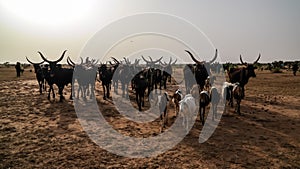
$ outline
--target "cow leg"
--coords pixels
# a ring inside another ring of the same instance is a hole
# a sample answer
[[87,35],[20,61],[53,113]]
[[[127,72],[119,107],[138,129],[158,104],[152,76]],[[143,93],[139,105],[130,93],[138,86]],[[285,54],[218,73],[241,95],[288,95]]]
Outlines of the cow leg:
[[105,87],[107,87],[103,84],[102,83],[103,91],[103,99],[106,100],[106,92]]
[[126,83],[126,89],[125,87],[126,92],[125,90],[126,94],[126,98],[128,98],[129,94],[128,93],[129,83]]
[[52,94],[53,96],[53,100],[55,98],[55,94],[53,86],[51,86]]
[[164,125],[167,124],[168,126],[168,121],[167,108],[165,108],[164,116],[165,120]]
[[[53,87],[53,85],[51,85],[49,90],[52,91],[53,99],[55,99],[55,93]],[[49,95],[50,95],[50,94],[49,93]],[[49,97],[50,99],[50,96]]]
[[107,92],[106,96],[107,94],[107,98],[110,98],[110,93],[109,84],[106,84]]
[[79,86],[77,92],[77,99],[79,99],[79,95],[81,86]]
[[212,117],[212,121],[214,121],[215,117],[215,105],[213,103],[211,104],[213,113]]
[[39,90],[40,94],[42,94],[43,82],[41,81],[39,81]]
[[121,85],[122,89],[122,97],[126,96],[125,95],[125,84],[124,81]]
[[71,89],[70,100],[73,100],[73,96],[72,98],[73,94],[73,86],[71,84]]
[[204,117],[205,111],[205,107],[201,106],[200,107],[200,119],[203,126],[204,124]]
[[240,99],[235,100],[237,101],[236,110],[236,111],[240,116],[241,114],[240,110],[240,106],[241,100]]
[[114,82],[114,91],[117,95],[118,93],[118,81],[114,81],[113,84]]
[[141,107],[142,106],[141,103],[141,94],[140,96],[139,91],[136,91],[136,101],[140,112],[142,110]]
[[242,90],[241,99],[244,99],[245,93],[244,86],[242,86]]
[[47,97],[49,101],[50,99],[51,88],[50,86],[48,93],[48,97]]
[[46,85],[47,87],[46,81],[45,79],[44,86],[44,91],[47,91]]
[[214,115],[213,113],[214,117],[215,118],[217,119],[217,104],[215,104],[214,107]]
[[95,86],[91,84],[91,90],[90,99],[94,98],[96,96],[94,94]]
[[62,102],[64,98],[63,93],[63,87],[59,87],[59,92],[60,98],[60,102]]
[[142,90],[140,98],[141,96],[140,100],[141,99],[142,108],[143,106],[144,108],[144,92]]

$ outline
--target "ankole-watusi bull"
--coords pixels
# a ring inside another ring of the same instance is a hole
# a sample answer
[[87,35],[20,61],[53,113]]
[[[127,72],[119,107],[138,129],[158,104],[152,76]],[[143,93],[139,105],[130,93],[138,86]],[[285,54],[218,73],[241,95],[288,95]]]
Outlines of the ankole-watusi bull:
[[[106,64],[101,64],[99,68],[98,67],[99,74],[99,78],[101,82],[103,89],[103,99],[105,100],[110,97],[110,87],[112,80],[114,72],[113,68]],[[116,88],[115,91],[117,90]]]
[[256,67],[253,65],[257,63],[261,56],[261,54],[260,53],[256,61],[252,64],[250,64],[243,62],[241,54],[240,56],[240,60],[242,64],[246,66],[247,67],[239,68],[234,68],[230,69],[228,73],[229,79],[231,83],[236,83],[237,81],[242,88],[242,100],[244,97],[244,87],[248,82],[250,77],[256,77],[255,71]]
[[[214,58],[210,61],[209,62],[201,61],[201,62],[196,59],[190,51],[186,50],[185,51],[189,54],[192,59],[196,64],[193,69],[194,70],[190,70],[194,73],[194,76],[198,85],[200,86],[200,90],[202,91],[204,87],[205,83],[205,81],[210,74],[210,68],[209,70],[210,64],[211,64],[216,60],[218,53],[217,49],[216,49]],[[188,77],[184,77],[186,81],[189,81]],[[189,67],[191,67],[190,65]],[[186,67],[185,69],[187,69]]]
[[98,67],[97,64],[98,61],[93,60],[89,60],[89,57],[86,58],[86,62],[84,63],[82,58],[80,56],[81,60],[81,63],[79,64],[75,64],[68,56],[67,61],[67,62],[74,70],[74,74],[73,81],[76,80],[77,80],[78,85],[79,85],[77,93],[77,98],[79,98],[79,94],[81,93],[82,98],[86,99],[87,94],[88,96],[89,94],[90,98],[94,98],[94,93],[95,83],[97,72]]
[[239,114],[240,116],[241,114],[240,109],[240,105],[243,95],[243,90],[239,83],[237,83],[239,82],[235,83],[233,89],[232,94],[233,92],[233,98],[235,99],[236,103],[236,105],[235,112]]
[[161,82],[164,87],[165,90],[166,88],[166,84],[168,80],[171,84],[171,79],[173,71],[172,69],[172,65],[175,65],[176,61],[177,63],[177,58],[172,64],[172,59],[170,56],[170,59],[169,63],[164,62],[163,64],[160,60],[160,62],[162,69],[162,77]]
[[[63,68],[56,63],[60,62],[63,59],[65,54],[67,50],[65,50],[59,59],[55,61],[51,61],[45,58],[41,52],[38,52],[43,60],[49,63],[50,69],[49,73],[50,77],[49,77],[52,82],[57,85],[58,89],[59,87],[60,102],[62,102],[64,98],[63,93],[64,86],[68,85],[69,83],[72,85],[73,73],[73,69],[65,68]],[[72,92],[71,90],[70,99],[72,99]],[[72,91],[72,86],[71,88]]]
[[148,86],[148,82],[146,78],[145,79],[144,71],[142,71],[140,72],[134,76],[133,80],[135,88],[136,97],[136,101],[140,112],[141,110],[142,112],[142,108],[144,105],[145,90],[146,90]]
[[45,76],[42,69],[41,64],[42,64],[45,62],[43,61],[39,63],[37,63],[31,62],[26,56],[27,61],[33,65],[36,76],[36,78],[38,82],[39,86],[39,91],[41,95],[42,93],[43,88],[45,91],[46,89],[46,83]]
[[153,61],[153,60],[149,55],[149,59],[151,60],[147,60],[142,56],[141,56],[142,58],[146,63],[147,68],[145,69],[146,71],[144,75],[146,76],[143,76],[147,79],[148,87],[148,91],[147,95],[148,97],[148,101],[152,96],[150,94],[152,90],[153,90],[155,86],[157,90],[157,88],[156,83],[158,78],[161,78],[157,76],[159,71],[162,71],[158,69],[158,72],[156,67],[157,67],[156,63],[157,63],[164,57],[161,57],[157,60]]

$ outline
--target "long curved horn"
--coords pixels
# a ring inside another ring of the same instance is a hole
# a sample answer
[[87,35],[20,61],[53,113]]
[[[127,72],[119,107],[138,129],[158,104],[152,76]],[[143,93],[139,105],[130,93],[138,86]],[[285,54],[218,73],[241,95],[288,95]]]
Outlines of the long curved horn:
[[240,62],[244,65],[245,65],[247,64],[243,62],[242,57],[240,54]]
[[261,56],[260,52],[259,55],[257,59],[253,64],[256,64],[259,60]]
[[150,57],[151,63],[153,63],[153,59],[149,56],[148,55],[149,59]]
[[83,63],[83,59],[84,58],[80,57],[81,61],[80,65],[84,64]]
[[99,59],[98,59],[92,63],[95,65],[97,65],[99,61]]
[[45,62],[43,61],[39,63],[35,63],[31,62],[26,56],[27,61],[32,64],[36,64],[40,65],[41,64]]
[[111,57],[115,63],[120,64],[120,63],[116,58],[112,57]]
[[186,50],[185,50],[191,57],[194,62],[198,64],[203,64],[203,61],[201,62],[194,58],[194,57],[190,51]]
[[147,60],[142,56],[144,55],[141,55],[142,59],[147,63],[151,63],[151,62]]
[[67,58],[67,62],[69,60],[71,64],[75,66],[76,64],[71,60],[69,56]]
[[135,59],[135,61],[134,65],[140,64],[139,63],[140,59]]
[[162,55],[162,57],[155,61],[152,61],[153,65],[154,64],[161,61],[163,57]]
[[177,59],[175,59],[175,61],[171,64],[174,65],[177,61]]
[[217,49],[216,49],[214,58],[210,61],[208,62],[211,64],[217,59],[218,51]]
[[72,67],[75,67],[75,64],[73,64],[70,62],[70,58],[68,56],[67,61],[68,65]]
[[54,61],[50,61],[46,59],[40,51],[38,51],[38,52],[44,61],[48,62],[49,63],[54,63],[52,62],[56,63],[60,62],[63,58],[67,50],[65,50],[62,55],[58,60]]
[[48,60],[47,60],[39,50],[38,52],[43,60],[49,63],[53,62]]
[[130,63],[124,56],[123,58],[124,60],[127,65],[131,64]]
[[165,61],[164,63],[161,61],[159,61],[162,66],[168,65],[167,64]]
[[54,62],[58,63],[59,62],[63,59],[65,54],[67,50],[65,50],[60,58],[56,61]]
[[172,61],[172,57],[170,57],[169,65],[171,65]]

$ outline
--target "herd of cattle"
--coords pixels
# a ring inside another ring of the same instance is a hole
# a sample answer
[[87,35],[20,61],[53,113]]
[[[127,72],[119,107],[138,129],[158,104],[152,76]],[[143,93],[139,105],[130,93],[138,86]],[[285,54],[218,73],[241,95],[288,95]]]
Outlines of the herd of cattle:
[[[154,61],[149,55],[149,60],[142,56],[141,59],[147,64],[143,65],[139,64],[139,58],[133,64],[127,59],[121,60],[111,57],[112,60],[105,63],[98,63],[97,60],[86,58],[85,62],[81,57],[81,63],[74,63],[68,56],[67,61],[69,68],[62,67],[59,62],[65,57],[66,49],[57,61],[50,61],[40,52],[38,52],[43,61],[39,63],[34,63],[26,57],[27,61],[33,65],[38,83],[40,93],[46,90],[47,83],[49,87],[48,94],[48,99],[51,100],[51,90],[53,98],[55,98],[55,94],[53,86],[55,84],[59,88],[60,101],[64,101],[63,88],[69,84],[72,84],[70,98],[75,97],[81,97],[85,99],[88,95],[91,99],[95,97],[94,93],[96,81],[100,82],[103,88],[103,99],[109,99],[112,86],[116,95],[118,93],[119,85],[121,85],[122,97],[128,97],[129,87],[134,92],[139,111],[143,111],[145,96],[149,100],[154,99],[152,93],[156,89],[167,89],[167,82],[171,83],[173,71],[171,67],[177,63],[170,58],[170,63],[162,62],[162,57]],[[236,101],[236,112],[240,114],[240,103],[244,96],[245,90],[244,88],[250,77],[256,77],[255,71],[255,65],[260,58],[260,54],[253,64],[244,63],[240,55],[240,61],[245,66],[238,68],[233,68],[226,70],[229,78],[229,82],[224,82],[221,92],[214,85],[215,76],[212,75],[210,68],[218,56],[218,52],[216,49],[214,58],[209,62],[197,60],[190,51],[186,50],[186,52],[195,63],[191,64],[186,64],[183,69],[183,74],[186,88],[184,92],[179,89],[170,94],[166,92],[160,95],[157,104],[161,112],[162,128],[164,127],[167,120],[167,103],[170,99],[174,101],[176,115],[184,116],[189,113],[198,113],[193,111],[199,110],[202,123],[204,125],[204,120],[205,108],[211,103],[212,108],[214,113],[213,118],[215,118],[217,106],[220,100],[224,103],[228,102],[232,107],[234,98]],[[183,121],[186,127],[189,120]],[[74,84],[78,84],[75,92]],[[42,63],[47,62],[47,64]]]

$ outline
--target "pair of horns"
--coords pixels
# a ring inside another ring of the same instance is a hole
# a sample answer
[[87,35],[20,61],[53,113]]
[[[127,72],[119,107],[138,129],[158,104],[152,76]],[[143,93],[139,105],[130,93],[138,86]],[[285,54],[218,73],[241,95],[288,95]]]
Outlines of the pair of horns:
[[[259,55],[256,61],[253,62],[253,64],[256,64],[259,60],[261,56],[260,52]],[[243,65],[247,65],[247,63],[243,62],[242,57],[240,54],[240,60]]]
[[57,63],[61,61],[64,57],[65,54],[67,50],[65,50],[59,59],[55,61],[50,61],[44,57],[42,53],[38,51],[38,52],[44,61],[48,62],[49,63]]
[[[190,51],[186,50],[185,50],[191,57],[194,62],[198,64],[202,64],[206,61],[201,61],[201,62],[196,59]],[[207,63],[212,64],[216,59],[218,54],[218,50],[216,49],[214,58],[210,61]]]
[[148,56],[150,60],[150,61],[145,59],[143,56],[144,55],[141,56],[144,61],[148,64],[154,64],[158,62],[160,62],[163,57],[159,58],[158,60],[154,61],[153,60],[150,56]]
[[172,57],[170,57],[170,59],[169,63],[164,62],[163,64],[160,60],[160,64],[164,65],[165,66],[170,65],[174,65],[177,61],[177,59],[175,59],[175,60],[172,64]]

